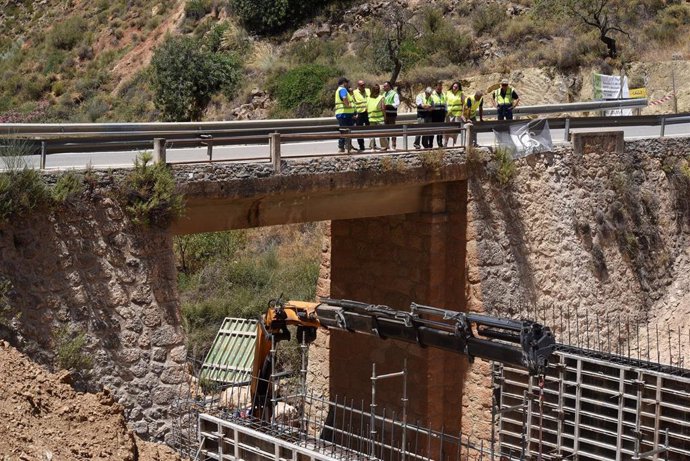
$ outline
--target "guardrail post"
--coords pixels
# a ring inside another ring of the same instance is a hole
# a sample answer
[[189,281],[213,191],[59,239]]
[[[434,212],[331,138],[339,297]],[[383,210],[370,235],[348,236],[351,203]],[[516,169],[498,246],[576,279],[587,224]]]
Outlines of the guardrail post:
[[[346,146],[346,150],[347,154],[351,154],[352,145],[351,140],[352,142],[351,138],[347,137],[346,139],[345,137]],[[346,129],[341,129],[341,133],[344,134],[349,135],[352,131],[348,128],[344,128]]]
[[569,141],[570,122],[570,118],[566,118],[565,122],[564,135],[564,140],[565,142]]
[[661,117],[660,130],[660,137],[664,137],[665,135],[665,117],[663,116]]
[[43,170],[46,168],[47,145],[46,141],[41,141],[41,150],[40,165],[40,169]]
[[207,154],[209,162],[212,162],[213,144],[213,136],[208,134],[203,134],[199,136],[205,141],[201,144],[206,144],[207,148]]
[[406,153],[408,150],[408,134],[407,136],[408,130],[408,125],[404,124],[406,125],[403,125],[403,149]]
[[166,163],[166,138],[154,138],[153,143],[154,146],[153,151],[153,159],[154,163]]
[[472,124],[467,122],[464,126],[465,132],[465,150],[466,154],[470,152],[470,151],[473,147],[473,141]]
[[276,173],[280,173],[281,169],[281,154],[280,133],[269,133],[269,146],[270,152],[271,162]]

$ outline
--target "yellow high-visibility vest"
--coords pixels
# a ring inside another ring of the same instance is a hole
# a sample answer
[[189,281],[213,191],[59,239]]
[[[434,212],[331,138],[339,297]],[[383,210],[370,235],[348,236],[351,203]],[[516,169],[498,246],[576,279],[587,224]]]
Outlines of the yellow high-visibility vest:
[[454,117],[458,117],[462,115],[463,105],[463,94],[461,90],[456,93],[451,92],[453,91],[448,91],[446,95],[447,104],[448,110],[448,114]]
[[358,88],[353,91],[354,106],[356,113],[360,113],[367,112],[367,100],[370,96],[370,89],[365,87],[365,92],[364,96]]
[[368,119],[371,124],[384,123],[384,112],[379,105],[384,98],[384,96],[380,94],[377,98],[369,97],[366,103],[366,109],[368,113]]
[[338,87],[335,92],[335,115],[346,114],[354,114],[355,109],[354,108],[352,100],[352,96],[348,93],[346,98],[350,103],[349,107],[345,106],[345,105],[339,94],[340,90],[344,87]]
[[466,99],[466,104],[469,104],[470,106],[467,110],[470,119],[471,118],[476,117],[479,108],[483,101],[483,97],[481,97],[477,99],[476,100],[474,96],[471,96]]
[[509,86],[506,91],[505,97],[501,96],[501,88],[495,90],[494,95],[497,105],[512,105],[513,99],[513,93],[514,89],[510,86]]

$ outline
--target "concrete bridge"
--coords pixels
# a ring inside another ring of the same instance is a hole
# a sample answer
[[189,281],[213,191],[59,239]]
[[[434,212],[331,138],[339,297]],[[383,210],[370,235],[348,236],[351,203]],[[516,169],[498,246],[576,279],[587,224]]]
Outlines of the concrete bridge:
[[[412,301],[463,310],[465,228],[466,224],[467,166],[465,154],[460,151],[432,152],[419,154],[325,159],[284,164],[280,175],[273,175],[269,166],[226,167],[237,171],[232,172],[217,167],[175,168],[186,198],[186,216],[173,225],[172,232],[182,234],[316,221],[331,221],[330,264],[329,279],[320,281],[320,294],[406,308]],[[332,397],[362,399],[369,391],[369,375],[373,361],[382,372],[401,368],[403,357],[407,356],[411,374],[410,386],[416,396],[411,403],[411,417],[426,421],[433,415],[434,426],[444,425],[450,431],[459,430],[459,413],[465,358],[449,354],[358,335],[356,342],[348,333],[332,333],[330,344],[330,392]],[[393,409],[399,406],[399,383],[383,383],[381,406]]]
[[[415,302],[466,312],[466,254],[468,179],[471,167],[464,151],[434,151],[417,154],[336,158],[284,163],[278,175],[269,165],[217,166],[174,168],[186,200],[186,216],[173,224],[172,233],[184,234],[317,221],[331,221],[330,272],[319,284],[319,295],[404,307]],[[381,372],[400,370],[406,356],[411,373],[411,417],[453,433],[462,429],[460,411],[467,364],[466,358],[448,353],[366,337],[353,338],[345,333],[333,332],[330,343],[330,397],[366,399],[370,391],[369,373],[373,362]],[[623,133],[574,133],[573,144],[577,153],[602,149],[612,152],[623,152]],[[400,383],[382,383],[382,407],[399,408]]]

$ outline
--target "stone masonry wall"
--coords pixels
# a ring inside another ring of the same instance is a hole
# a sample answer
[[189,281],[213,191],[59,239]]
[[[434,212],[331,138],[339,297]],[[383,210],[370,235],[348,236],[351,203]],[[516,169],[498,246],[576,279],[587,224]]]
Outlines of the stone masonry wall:
[[[568,146],[517,161],[515,175],[509,184],[502,188],[482,166],[469,181],[467,241],[467,309],[502,316],[537,319],[551,326],[559,341],[584,344],[594,349],[621,348],[636,355],[636,335],[625,331],[637,322],[676,336],[679,329],[683,332],[683,349],[687,357],[690,305],[690,215],[689,211],[690,177],[684,178],[690,147],[686,138],[626,142],[624,152],[616,152],[615,143],[588,142],[580,156]],[[469,373],[463,403],[464,431],[487,435],[490,418],[490,378],[488,364],[477,361]],[[655,341],[651,341],[652,351],[641,350],[656,359]],[[661,352],[662,361],[669,361],[666,350]],[[671,351],[677,361],[677,346]]]
[[92,387],[107,387],[126,410],[127,420],[138,434],[147,438],[160,439],[169,426],[168,412],[178,388],[186,379],[184,364],[186,355],[180,323],[171,235],[164,231],[148,230],[132,226],[117,202],[96,194],[91,202],[80,200],[78,205],[69,205],[50,213],[40,213],[0,227],[0,275],[11,282],[10,302],[16,317],[11,323],[16,335],[12,341],[35,360],[49,365],[53,363],[60,331],[85,332],[88,342],[83,352],[93,359],[93,367],[90,372]]

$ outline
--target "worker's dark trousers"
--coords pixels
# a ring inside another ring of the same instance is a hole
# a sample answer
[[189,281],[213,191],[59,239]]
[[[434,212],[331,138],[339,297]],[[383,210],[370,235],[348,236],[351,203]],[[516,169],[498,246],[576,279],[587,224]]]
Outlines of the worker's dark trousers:
[[512,105],[499,105],[498,104],[497,109],[498,120],[513,120],[513,110]]
[[[358,113],[355,118],[355,125],[358,126],[368,126],[370,125],[367,112],[362,112],[364,113]],[[357,140],[359,147],[360,150],[364,150],[364,139],[359,139]]]
[[[421,141],[421,145],[425,148],[429,148],[433,147],[433,136],[416,136],[414,142],[414,146],[416,147],[420,146],[420,139]],[[417,121],[418,124],[425,124],[431,122],[431,116],[426,114],[422,115],[423,114],[418,114]]]
[[[340,127],[350,127],[354,125],[354,119],[353,114],[341,114],[336,116],[338,123]],[[338,143],[338,149],[345,149],[345,144],[346,138],[339,138]],[[348,143],[350,142],[348,138]]]
[[[432,123],[444,123],[446,116],[446,110],[433,110],[431,113],[431,119]],[[438,147],[443,147],[443,134],[437,134],[436,137]],[[432,139],[432,147],[433,145],[433,137]]]

